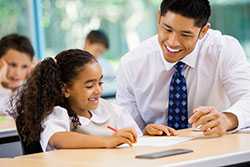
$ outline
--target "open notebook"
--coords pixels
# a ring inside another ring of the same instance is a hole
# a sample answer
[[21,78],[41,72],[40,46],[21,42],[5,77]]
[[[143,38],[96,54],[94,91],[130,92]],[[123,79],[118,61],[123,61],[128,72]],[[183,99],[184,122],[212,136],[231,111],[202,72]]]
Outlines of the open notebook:
[[[163,147],[170,146],[187,141],[188,141],[194,138],[195,137],[185,137],[169,136],[170,137],[164,136],[141,136],[143,137],[139,137],[137,143],[133,144],[133,146],[144,146]],[[120,148],[127,147],[129,146],[126,144],[122,144],[124,145],[119,146]]]

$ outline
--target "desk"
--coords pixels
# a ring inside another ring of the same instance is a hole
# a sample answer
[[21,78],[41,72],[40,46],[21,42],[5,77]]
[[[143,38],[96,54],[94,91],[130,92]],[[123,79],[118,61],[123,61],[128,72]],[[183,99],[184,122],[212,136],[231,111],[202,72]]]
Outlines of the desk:
[[5,116],[0,116],[0,144],[7,143],[15,141],[19,141],[18,134],[16,130],[15,121],[11,117]]
[[14,119],[10,118],[12,117],[4,116],[0,116],[0,144],[5,143],[10,141],[10,142],[15,139],[15,141],[19,140],[18,137],[17,130],[16,132],[16,127]]
[[87,163],[74,163],[56,162],[52,162],[44,160],[39,160],[25,159],[7,158],[2,158],[0,161],[1,167],[59,167],[57,166],[64,167],[68,167],[73,165],[75,167],[81,167],[85,166],[92,167]]
[[[73,163],[68,166],[73,166],[82,163],[88,163],[88,165],[86,166],[99,167],[113,166],[122,167],[134,166],[139,167],[153,167],[160,166],[165,167],[169,166],[171,167],[176,166],[180,167],[189,166],[195,167],[222,166],[250,161],[250,134],[231,134],[216,138],[208,138],[198,135],[196,139],[165,148],[161,147],[138,147],[115,149],[80,149],[58,150],[53,151],[49,152],[30,155],[17,157],[17,159],[23,159],[40,160],[38,161],[45,160],[50,163],[56,163],[58,162]],[[165,150],[172,148],[184,148],[191,149],[195,152],[175,156],[158,159],[151,160],[135,159],[135,155],[152,152]],[[179,131],[180,135],[185,136],[190,136],[196,134],[200,132],[193,132],[189,129],[187,130]]]
[[20,155],[22,154],[22,150],[17,131],[16,130],[15,121],[10,117],[4,116],[0,116],[0,157],[11,157],[15,156]]

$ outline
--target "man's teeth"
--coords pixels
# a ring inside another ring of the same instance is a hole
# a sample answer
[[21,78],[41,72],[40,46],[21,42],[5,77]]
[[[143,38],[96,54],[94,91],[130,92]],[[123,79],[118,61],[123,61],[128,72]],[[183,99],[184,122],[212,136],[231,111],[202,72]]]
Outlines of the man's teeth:
[[167,46],[167,49],[171,52],[179,52],[181,50],[179,49],[173,49]]

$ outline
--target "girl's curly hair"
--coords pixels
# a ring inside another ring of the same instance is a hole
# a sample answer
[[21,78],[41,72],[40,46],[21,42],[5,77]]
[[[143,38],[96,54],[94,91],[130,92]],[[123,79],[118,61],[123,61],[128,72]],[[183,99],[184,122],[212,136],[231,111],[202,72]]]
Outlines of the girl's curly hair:
[[75,113],[71,109],[66,100],[63,93],[63,88],[65,84],[70,84],[78,74],[84,67],[85,64],[93,62],[97,62],[95,58],[89,53],[85,51],[78,49],[71,49],[69,50],[63,51],[56,56],[55,59],[51,58],[46,58],[37,65],[33,71],[30,77],[22,87],[18,90],[16,95],[12,99],[12,109],[10,112],[16,119],[17,128],[22,140],[28,144],[31,143],[36,142],[40,140],[40,133],[43,131],[42,122],[49,114],[53,112],[54,106],[60,106],[65,107],[68,111],[69,116],[72,118],[73,125],[76,126],[79,124],[79,120]]

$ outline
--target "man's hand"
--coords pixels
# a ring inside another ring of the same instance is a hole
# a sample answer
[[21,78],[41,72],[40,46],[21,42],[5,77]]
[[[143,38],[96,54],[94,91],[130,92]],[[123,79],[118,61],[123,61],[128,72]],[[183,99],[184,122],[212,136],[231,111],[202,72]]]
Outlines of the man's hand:
[[190,117],[189,122],[191,125],[192,123],[192,127],[200,127],[200,128],[203,132],[205,136],[221,136],[225,134],[227,132],[226,131],[234,129],[238,126],[238,122],[237,118],[234,114],[225,112],[219,112],[215,107],[211,107],[206,106],[202,107],[199,107],[193,110],[193,115]]
[[176,134],[176,130],[167,126],[158,124],[148,124],[144,129],[144,135],[159,136],[165,135],[168,136],[175,136]]

